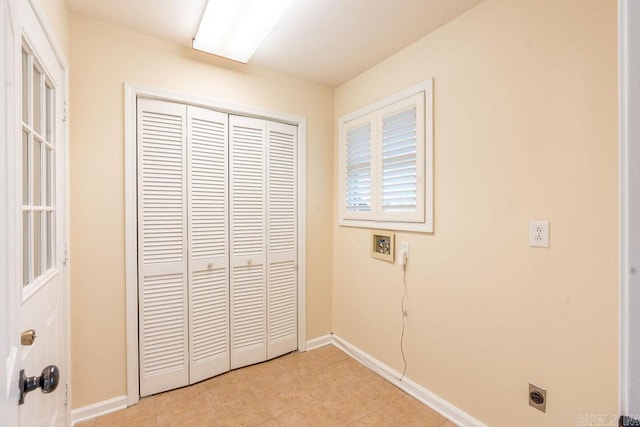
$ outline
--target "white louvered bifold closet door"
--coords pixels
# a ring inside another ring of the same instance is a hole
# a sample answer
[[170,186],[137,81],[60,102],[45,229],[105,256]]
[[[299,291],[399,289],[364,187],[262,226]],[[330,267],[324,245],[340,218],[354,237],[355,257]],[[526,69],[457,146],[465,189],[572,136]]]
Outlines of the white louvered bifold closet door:
[[265,158],[266,154],[266,121],[238,116],[229,116],[230,134],[230,278],[231,332],[231,368],[233,369],[266,360],[266,200]]
[[228,115],[206,109],[189,106],[187,110],[188,143],[189,223],[189,326],[190,384],[198,382],[229,370],[229,315],[228,304],[229,294],[228,263],[227,170]]
[[138,227],[140,394],[144,396],[195,383],[233,369],[264,361],[297,349],[297,127],[263,120],[231,115],[197,107],[162,101],[138,99]]
[[187,255],[187,186],[185,170],[187,165],[186,144],[186,106],[178,104],[151,100],[139,99],[137,107],[138,169],[138,251],[139,319],[140,394],[144,396],[186,385],[188,381],[188,374]]
[[267,267],[267,332],[268,336],[267,351],[267,358],[270,359],[297,349],[297,190],[296,167],[297,127],[274,122],[267,122]]

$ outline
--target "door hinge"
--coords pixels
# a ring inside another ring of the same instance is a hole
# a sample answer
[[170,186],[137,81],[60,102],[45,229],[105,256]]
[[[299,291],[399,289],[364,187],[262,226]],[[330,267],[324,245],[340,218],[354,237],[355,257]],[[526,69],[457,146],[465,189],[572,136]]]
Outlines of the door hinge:
[[68,256],[69,250],[67,245],[66,244],[64,248],[63,261],[63,265],[66,265],[68,261]]
[[64,122],[68,121],[69,117],[69,114],[68,101],[65,100],[64,102],[63,115],[63,120]]
[[65,406],[68,406],[69,402],[70,386],[71,385],[67,384],[65,386],[65,397],[64,402]]

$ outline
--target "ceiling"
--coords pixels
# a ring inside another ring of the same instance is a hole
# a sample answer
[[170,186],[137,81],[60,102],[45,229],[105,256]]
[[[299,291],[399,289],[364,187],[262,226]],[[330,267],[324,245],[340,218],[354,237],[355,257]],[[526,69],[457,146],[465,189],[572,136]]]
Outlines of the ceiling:
[[[248,63],[331,87],[338,86],[409,45],[478,4],[483,0],[296,0]],[[207,0],[65,0],[69,13],[86,15],[172,42],[190,47]]]

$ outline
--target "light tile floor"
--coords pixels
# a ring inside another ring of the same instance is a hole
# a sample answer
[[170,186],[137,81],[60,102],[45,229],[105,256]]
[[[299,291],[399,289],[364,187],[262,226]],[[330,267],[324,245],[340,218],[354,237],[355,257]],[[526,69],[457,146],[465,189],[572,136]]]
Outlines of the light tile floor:
[[79,427],[162,426],[191,426],[258,425],[267,427],[290,426],[392,426],[455,427],[453,423],[386,381],[331,344],[305,353],[292,353],[273,360],[227,373],[191,386],[141,399],[138,404],[127,409],[75,425]]

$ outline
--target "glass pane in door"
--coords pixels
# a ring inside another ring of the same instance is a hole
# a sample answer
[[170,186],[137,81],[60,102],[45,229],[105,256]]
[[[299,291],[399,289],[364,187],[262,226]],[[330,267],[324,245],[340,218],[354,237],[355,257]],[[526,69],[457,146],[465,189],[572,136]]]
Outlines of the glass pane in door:
[[29,94],[29,79],[28,75],[29,69],[29,56],[23,49],[22,54],[22,120],[24,123],[29,124],[29,119],[28,115],[30,103]]
[[54,225],[53,220],[53,212],[49,210],[46,214],[46,256],[46,271],[53,267],[53,229]]
[[45,169],[44,173],[45,187],[44,189],[45,193],[45,206],[52,207],[52,183],[53,179],[52,174],[52,151],[49,147],[45,149],[46,154],[45,159]]
[[29,202],[30,173],[29,148],[29,139],[27,131],[23,131],[22,134],[22,201],[23,205],[31,204]]
[[23,251],[22,249],[23,255],[22,259],[23,267],[23,280],[22,282],[24,287],[30,283],[30,246],[30,212],[23,212],[22,217],[22,229],[23,237],[22,241]]
[[53,114],[53,91],[48,82],[45,85],[45,91],[46,95],[45,104],[45,137],[47,142],[53,143],[52,138]]
[[42,251],[43,247],[42,242],[42,211],[33,211],[34,218],[33,225],[33,249],[34,271],[34,278],[38,277],[43,273],[42,266]]
[[33,200],[32,204],[35,206],[39,206],[41,202],[42,162],[42,143],[34,138],[33,145],[33,157],[32,161],[33,169],[33,191],[32,196]]
[[42,75],[34,65],[33,72],[33,85],[32,89],[33,97],[33,128],[36,133],[41,134],[42,128],[42,100],[41,87]]

